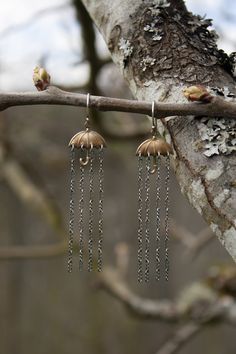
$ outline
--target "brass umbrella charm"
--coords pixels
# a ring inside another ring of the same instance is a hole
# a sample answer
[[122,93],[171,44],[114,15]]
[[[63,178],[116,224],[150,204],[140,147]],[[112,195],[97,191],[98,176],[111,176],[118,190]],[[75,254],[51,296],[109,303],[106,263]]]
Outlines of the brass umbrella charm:
[[[156,225],[155,250],[155,276],[156,280],[160,280],[161,258],[160,254],[161,244],[161,192],[161,159],[165,157],[165,218],[164,244],[165,254],[165,279],[168,280],[169,274],[169,198],[170,163],[170,156],[173,152],[171,145],[166,142],[165,139],[160,136],[157,130],[157,123],[154,116],[155,106],[155,101],[152,102],[152,137],[141,143],[137,149],[136,154],[138,157],[138,281],[143,282],[143,267],[144,269],[144,278],[145,282],[149,282],[150,266],[150,213],[153,209],[151,206],[150,189],[151,183],[150,178],[152,175],[156,175],[155,213]],[[143,161],[145,162],[143,167]],[[145,202],[143,204],[143,198]]]
[[103,150],[106,146],[106,143],[102,136],[96,132],[90,129],[89,118],[89,112],[90,94],[87,94],[87,115],[85,123],[85,130],[77,133],[72,138],[69,143],[69,147],[71,148],[71,163],[70,202],[69,240],[68,259],[68,271],[72,272],[74,232],[74,205],[75,183],[75,150],[77,150],[79,155],[79,167],[80,171],[79,188],[79,195],[78,212],[79,218],[78,222],[79,234],[79,270],[83,270],[84,256],[84,245],[85,239],[84,235],[86,231],[84,225],[84,207],[86,195],[86,187],[84,183],[85,179],[85,174],[87,171],[89,184],[88,189],[88,203],[89,209],[88,232],[88,271],[93,271],[94,255],[94,221],[94,160],[97,154],[99,167],[98,172],[98,223],[97,254],[97,267],[98,271],[102,271],[102,254],[103,232],[103,200],[104,188],[103,179],[104,175],[103,162]]

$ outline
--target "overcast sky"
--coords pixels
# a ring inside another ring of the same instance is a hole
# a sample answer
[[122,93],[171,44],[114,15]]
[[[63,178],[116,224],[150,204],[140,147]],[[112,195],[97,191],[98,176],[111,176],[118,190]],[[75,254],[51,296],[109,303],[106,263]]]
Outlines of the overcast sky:
[[[75,12],[69,0],[9,0],[7,1],[1,0],[0,25],[0,90],[24,90],[32,88],[32,69],[37,63],[45,61],[49,72],[56,82],[67,85],[73,85],[82,84],[87,80],[88,72],[87,64],[82,64],[78,65],[78,61],[81,56],[81,43],[79,27],[75,16]],[[187,0],[186,2],[189,9],[194,12],[202,15],[206,14],[208,18],[213,18],[215,27],[224,35],[224,40],[220,40],[219,46],[228,52],[235,51],[236,49],[233,43],[235,35],[236,23],[236,1],[232,0]],[[106,55],[106,48],[101,38],[98,39],[99,45],[100,55]],[[51,10],[56,7],[57,10]]]

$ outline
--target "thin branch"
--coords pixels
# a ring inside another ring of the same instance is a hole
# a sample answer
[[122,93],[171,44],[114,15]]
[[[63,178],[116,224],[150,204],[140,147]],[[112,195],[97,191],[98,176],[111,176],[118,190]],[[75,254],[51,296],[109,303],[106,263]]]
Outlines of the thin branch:
[[81,35],[83,39],[83,51],[85,58],[88,62],[90,66],[90,76],[89,81],[87,86],[89,91],[93,90],[94,94],[99,94],[96,81],[98,73],[101,67],[100,59],[99,59],[96,48],[96,41],[95,28],[93,23],[84,5],[81,0],[74,0],[73,3],[75,7],[77,13],[77,17],[81,27]]
[[19,162],[10,156],[6,149],[5,144],[1,142],[0,147],[0,154],[1,158],[0,162],[1,172],[1,176],[16,194],[22,202],[26,204],[31,209],[33,209],[44,217],[47,222],[57,234],[61,238],[55,243],[46,245],[30,246],[23,246],[19,245],[15,246],[0,246],[0,260],[9,259],[22,259],[54,257],[63,254],[67,250],[66,232],[60,211],[42,190],[35,185],[25,171]]
[[191,321],[179,328],[177,330],[171,338],[155,353],[158,354],[172,354],[177,353],[181,347],[200,331],[202,329],[202,325],[199,323],[193,322]]
[[[216,299],[214,296],[205,307],[204,311],[196,311],[199,306],[199,300],[201,304],[202,298],[194,297],[191,303],[187,306],[183,307],[181,304],[181,297],[178,297],[174,300],[160,299],[154,300],[142,298],[131,291],[126,283],[125,283],[120,274],[116,269],[106,267],[102,273],[98,276],[98,285],[104,290],[114,297],[129,309],[135,315],[143,318],[156,319],[168,322],[177,322],[184,319],[202,324],[209,322],[212,320],[224,320],[233,325],[236,325],[236,316],[231,314],[234,313],[236,305],[234,299],[230,297],[226,305],[224,298],[223,299],[220,293],[218,297],[216,292]],[[189,287],[191,289],[191,283]]]
[[176,220],[171,219],[170,224],[170,233],[172,237],[173,237],[184,245],[188,250],[193,248],[195,244],[195,236],[184,227],[175,221]]
[[[16,93],[12,92],[8,93],[0,93],[0,112],[10,107],[16,106],[44,104],[55,105],[68,105],[86,107],[86,94],[74,93],[63,91],[51,85],[47,90],[40,92],[32,92]],[[172,103],[156,103],[155,116],[157,118],[161,118],[169,116],[187,116],[191,115],[198,116],[206,116],[215,117],[223,115],[229,118],[236,118],[236,104],[231,102],[225,101],[217,97],[216,97],[209,103],[188,103],[184,104]],[[113,98],[109,97],[95,96],[91,96],[90,103],[90,107],[94,108],[101,111],[116,111],[136,113],[151,115],[151,102],[131,100]]]
[[187,230],[182,226],[178,224],[175,220],[172,219],[170,223],[170,234],[177,240],[183,244],[186,248],[188,252],[188,255],[192,257],[193,258],[197,256],[200,252],[207,244],[209,242],[214,239],[215,239],[214,234],[211,229],[207,227],[200,231],[196,236],[192,233]]
[[15,259],[30,259],[56,257],[61,255],[65,253],[67,249],[67,243],[66,241],[62,241],[53,244],[32,246],[1,246],[0,249],[0,260]]
[[17,195],[30,209],[34,209],[44,217],[49,225],[56,231],[61,235],[65,235],[65,231],[61,215],[57,209],[43,191],[38,188],[30,179],[25,172],[21,166],[15,159],[8,159],[1,163],[1,169],[2,167],[1,176],[3,177],[10,187]]
[[199,232],[195,238],[195,242],[189,250],[189,255],[193,258],[195,258],[204,248],[210,241],[215,240],[215,236],[211,229],[208,226],[201,231]]
[[159,300],[143,299],[138,296],[131,291],[122,280],[119,273],[117,271],[107,267],[99,277],[99,283],[100,287],[110,293],[114,297],[120,301],[132,311],[135,315],[148,318],[156,318],[165,320],[170,321],[174,321],[178,320],[181,315],[181,313],[174,303],[170,301],[166,300]]
[[179,328],[177,330],[165,343],[155,354],[174,354],[178,352],[188,341],[192,339],[192,337],[199,333],[199,331],[203,329],[205,324],[206,325],[212,321],[218,319],[222,319],[222,315],[224,311],[222,307],[217,304],[212,304],[214,305],[209,307],[204,314],[202,318],[189,321]]

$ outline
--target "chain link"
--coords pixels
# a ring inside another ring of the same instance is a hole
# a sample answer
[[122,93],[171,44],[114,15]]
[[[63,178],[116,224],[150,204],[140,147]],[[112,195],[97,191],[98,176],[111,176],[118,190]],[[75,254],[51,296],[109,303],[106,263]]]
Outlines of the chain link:
[[146,194],[145,203],[146,216],[145,219],[145,282],[149,282],[150,261],[149,257],[150,239],[150,171],[150,158],[149,156],[146,160],[146,168],[145,187]]
[[71,147],[70,169],[70,193],[69,214],[69,232],[68,253],[68,272],[70,273],[72,272],[73,264],[73,249],[74,229],[74,194],[75,188],[74,190],[75,178],[75,170],[74,166],[75,156],[74,146]]
[[160,192],[160,167],[161,159],[159,155],[157,158],[157,162],[156,181],[156,243],[155,258],[156,262],[155,277],[158,282],[160,279],[160,245],[161,247],[160,241],[161,243],[160,234],[160,197],[161,199]]
[[99,229],[98,244],[98,272],[102,272],[102,258],[103,238],[103,210],[104,190],[104,176],[103,157],[103,150],[100,150],[99,155],[99,205],[98,209],[99,218],[98,225]]
[[142,173],[143,168],[142,164],[143,160],[142,156],[139,156],[138,159],[138,282],[142,282],[143,280],[143,229],[142,208],[143,204],[142,195],[143,186]]
[[84,218],[83,214],[84,206],[84,174],[85,170],[83,165],[80,164],[80,173],[79,188],[80,196],[78,209],[79,217],[79,270],[81,270],[83,269],[83,265],[84,239]]
[[88,270],[90,273],[93,269],[93,205],[94,185],[94,181],[93,162],[93,155],[91,150],[90,160],[89,177],[89,224],[88,247]]
[[170,158],[169,154],[166,158],[166,171],[165,186],[166,190],[165,205],[165,238],[164,242],[165,246],[165,278],[167,282],[169,278],[169,190],[170,170]]

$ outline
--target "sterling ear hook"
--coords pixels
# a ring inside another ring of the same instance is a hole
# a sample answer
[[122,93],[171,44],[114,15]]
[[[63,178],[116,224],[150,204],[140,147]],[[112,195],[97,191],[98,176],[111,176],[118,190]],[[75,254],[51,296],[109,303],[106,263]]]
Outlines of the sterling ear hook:
[[[165,184],[165,234],[164,238],[165,258],[165,279],[168,280],[169,274],[169,198],[170,161],[170,154],[173,153],[171,145],[166,142],[160,135],[157,129],[157,121],[155,117],[155,101],[153,101],[151,107],[152,123],[152,127],[151,131],[152,137],[141,143],[137,149],[136,154],[138,157],[138,281],[143,282],[143,269],[145,282],[149,282],[150,264],[150,244],[152,240],[150,240],[150,216],[151,212],[155,208],[151,208],[150,195],[150,177],[156,175],[156,199],[155,204],[156,216],[155,214],[156,224],[155,251],[155,276],[156,280],[160,280],[160,272],[161,260],[160,255],[161,237],[160,233],[161,229],[160,215],[161,209],[161,159],[164,157],[166,161],[165,165],[166,169]],[[145,167],[143,167],[143,161],[145,158]],[[145,202],[143,204],[143,197]]]
[[[71,172],[70,191],[70,210],[69,233],[68,256],[68,271],[72,273],[73,259],[74,227],[74,216],[75,174],[75,150],[77,150],[79,155],[79,168],[80,172],[79,185],[79,190],[78,213],[79,217],[78,221],[79,241],[79,270],[83,270],[84,254],[85,233],[88,232],[88,272],[92,271],[94,266],[94,230],[94,201],[95,191],[98,195],[98,219],[97,260],[97,269],[100,273],[102,269],[102,255],[103,233],[103,200],[104,188],[103,179],[104,175],[103,162],[103,150],[106,146],[106,143],[102,136],[96,132],[90,129],[90,118],[89,114],[90,98],[89,92],[87,95],[85,130],[79,132],[73,136],[69,143],[69,147],[71,148],[71,159],[70,168]],[[93,166],[96,155],[98,156],[98,163],[99,167],[98,172],[98,191],[94,190],[94,170]],[[84,207],[86,196],[86,192],[88,192],[88,203],[89,211],[88,230],[85,229],[84,214]],[[86,187],[84,182],[88,180],[90,182]],[[87,174],[88,178],[84,175]]]
[[[155,137],[157,133],[157,124],[154,118],[155,108],[155,101],[153,101],[152,104],[152,129],[153,137]],[[153,174],[157,171],[157,159],[155,154],[153,157],[153,168],[149,171],[152,175]],[[160,156],[160,154],[158,151],[158,156]]]

